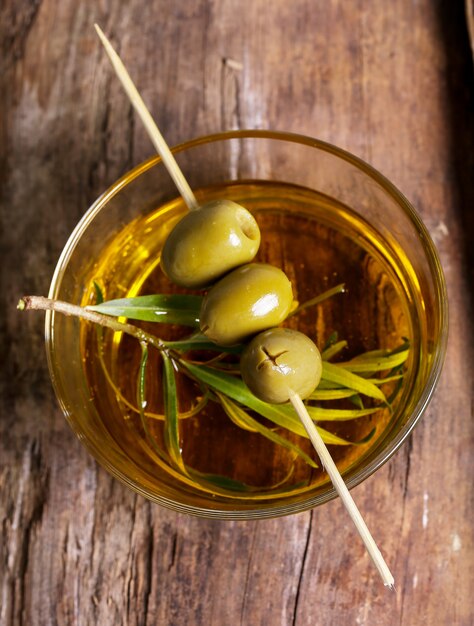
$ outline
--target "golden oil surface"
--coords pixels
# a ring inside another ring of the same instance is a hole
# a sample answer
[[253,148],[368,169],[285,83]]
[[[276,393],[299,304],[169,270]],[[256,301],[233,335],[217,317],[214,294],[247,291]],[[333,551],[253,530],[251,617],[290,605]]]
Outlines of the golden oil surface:
[[[375,434],[367,444],[329,447],[342,472],[363,462],[367,455],[403,421],[403,410],[416,377],[417,364],[418,322],[414,325],[416,286],[410,281],[411,269],[370,226],[351,210],[316,192],[289,185],[249,181],[197,191],[199,202],[219,198],[228,198],[245,206],[254,214],[261,228],[262,244],[256,260],[271,263],[284,270],[292,282],[295,298],[301,303],[342,282],[347,286],[345,292],[288,320],[288,325],[306,333],[321,347],[333,332],[349,343],[342,356],[347,359],[367,350],[397,347],[407,336],[413,345],[403,388],[398,395],[393,415],[387,409],[353,421],[322,423],[323,427],[351,441],[359,441],[376,427]],[[197,471],[226,477],[253,486],[263,499],[278,490],[279,497],[291,496],[327,481],[325,473],[311,468],[293,454],[256,433],[243,430],[230,421],[219,404],[212,401],[194,415],[180,420],[181,449],[185,464]],[[84,323],[81,340],[87,377],[98,414],[127,457],[154,481],[162,481],[173,489],[192,490],[185,476],[159,466],[144,434],[137,409],[136,386],[140,357],[140,347],[135,339],[116,333],[104,332],[102,350],[98,350],[96,329]],[[101,285],[107,299],[157,293],[185,293],[164,276],[159,266],[160,252],[169,230],[187,210],[182,201],[178,199],[130,223],[109,242],[87,278],[87,291],[83,303],[89,303],[94,292],[93,280]],[[163,393],[161,381],[161,358],[151,349],[147,377],[147,422],[157,445],[164,449],[163,424]],[[202,393],[197,385],[178,374],[179,410],[184,413],[195,405]],[[137,323],[163,339],[177,339],[190,334],[190,329],[156,324]],[[280,433],[295,442],[310,455],[315,456],[309,441],[279,429]]]

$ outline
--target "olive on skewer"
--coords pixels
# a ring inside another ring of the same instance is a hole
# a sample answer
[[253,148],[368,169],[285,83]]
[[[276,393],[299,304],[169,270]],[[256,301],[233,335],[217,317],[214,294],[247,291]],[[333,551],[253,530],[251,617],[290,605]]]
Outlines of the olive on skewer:
[[286,328],[273,328],[256,335],[246,347],[241,355],[240,366],[242,378],[252,392],[263,401],[275,404],[287,403],[290,399],[289,389],[291,389],[303,399],[307,398],[317,387],[321,378],[322,370],[322,361],[320,353],[317,347],[311,339],[301,332]]
[[220,200],[207,203],[185,215],[172,230],[165,242],[161,258],[161,267],[169,279],[179,286],[196,289],[206,287],[227,272],[254,259],[260,244],[260,231],[257,223],[251,213],[240,205],[230,200]]
[[[264,303],[262,310],[274,299],[275,293],[272,284],[267,290],[265,281],[256,280],[253,285],[254,295],[248,293],[240,275],[248,268],[260,264],[247,264],[234,270],[211,288],[204,300],[201,312],[201,329],[211,339],[223,346],[239,342],[248,336],[281,323],[289,313],[292,300],[291,284],[281,270],[271,269],[281,273],[290,286],[283,287],[285,281],[280,278],[283,296],[280,303],[261,316],[255,312]],[[209,247],[207,241],[219,236],[220,226],[213,233],[212,222],[205,219],[207,214],[206,207],[200,207],[193,193],[122,62],[99,27],[95,25],[96,30],[104,46],[118,76],[134,107],[141,118],[151,139],[190,211],[177,225],[178,233],[182,230],[196,246],[201,243],[201,252],[192,251],[191,258],[205,258],[205,252]],[[386,586],[393,588],[394,579],[370,533],[297,390],[292,387],[299,381],[291,379],[291,367],[286,370],[280,365],[280,372],[283,388],[301,421],[337,492],[341,498]],[[254,254],[247,259],[238,245],[230,256],[236,255],[229,261],[215,255],[216,263],[212,262],[213,270],[211,279],[204,271],[199,278],[198,286],[205,285],[231,269],[253,259],[258,249],[261,234],[252,228],[251,244],[247,243],[246,254]],[[169,247],[164,256],[164,266],[172,277],[179,260],[178,245],[172,233]],[[196,287],[192,268],[186,267],[178,272],[177,285]],[[194,237],[192,223],[195,218],[199,227],[205,227],[205,237]],[[254,374],[265,381],[266,369],[257,365]],[[296,348],[296,357],[312,353],[304,341],[305,349]],[[244,369],[251,371],[251,348],[244,360]],[[235,333],[225,320],[228,315],[239,328]],[[267,393],[267,382],[260,383],[256,387],[258,394],[262,388]],[[224,199],[221,206],[228,206],[229,201]],[[228,247],[228,240],[218,244]],[[277,361],[269,348],[268,353]],[[191,275],[192,285],[187,282]],[[231,276],[236,273],[237,279]]]
[[189,210],[173,229],[163,250],[161,262],[162,268],[170,280],[183,287],[199,289],[215,281],[219,276],[244,263],[250,262],[256,256],[260,243],[260,231],[255,219],[248,210],[234,202],[225,199],[200,205],[157,126],[129,75],[123,63],[102,31],[96,23],[95,29],[124,88],[133,106],[143,122],[151,140]]
[[200,329],[207,337],[219,345],[228,346],[243,342],[251,336],[263,330],[276,326],[285,320],[292,306],[293,296],[291,283],[282,270],[269,264],[251,263],[239,267],[223,277],[208,291],[202,303],[200,315]]

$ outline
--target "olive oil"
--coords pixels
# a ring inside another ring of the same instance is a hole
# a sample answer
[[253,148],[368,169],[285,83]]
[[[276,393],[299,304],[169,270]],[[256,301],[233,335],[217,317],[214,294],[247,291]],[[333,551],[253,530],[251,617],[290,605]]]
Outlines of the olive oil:
[[[356,445],[331,446],[330,450],[341,472],[350,470],[371,456],[386,438],[403,424],[404,409],[412,387],[416,382],[419,322],[415,308],[417,286],[412,269],[371,226],[350,209],[319,193],[293,185],[252,181],[247,181],[196,191],[199,202],[225,198],[241,204],[252,212],[261,229],[261,246],[255,261],[270,263],[282,269],[291,280],[295,299],[301,304],[341,282],[345,284],[344,292],[289,319],[285,325],[305,332],[321,349],[333,332],[349,344],[341,356],[346,360],[368,350],[396,348],[408,337],[412,347],[406,373],[392,410],[380,410],[372,415],[345,422],[327,422],[320,425]],[[316,490],[328,481],[325,473],[308,465],[288,450],[256,433],[239,427],[228,418],[218,402],[204,398],[201,387],[182,374],[177,374],[180,418],[180,442],[184,464],[197,473],[230,479],[214,490],[205,479],[201,482],[164,463],[155,450],[165,448],[163,428],[163,394],[161,356],[151,348],[147,376],[146,410],[148,434],[144,431],[137,404],[137,382],[141,351],[137,340],[119,333],[100,332],[85,322],[81,327],[81,345],[87,377],[97,414],[124,454],[154,483],[162,483],[165,497],[182,491],[182,501],[192,505],[195,494],[203,490],[216,499],[216,506],[230,498],[236,509],[255,506],[255,501],[297,499],[309,490]],[[160,269],[160,254],[169,231],[187,210],[181,199],[177,199],[126,225],[106,246],[87,277],[84,305],[94,300],[94,281],[100,285],[106,299],[157,293],[191,293],[171,283]],[[190,328],[136,322],[164,340],[180,339],[192,333]],[[278,429],[279,433],[296,443],[314,459],[315,454],[308,440]],[[365,443],[359,443],[371,433],[372,437]],[[261,423],[274,427],[262,417]],[[242,493],[242,483],[249,488]]]

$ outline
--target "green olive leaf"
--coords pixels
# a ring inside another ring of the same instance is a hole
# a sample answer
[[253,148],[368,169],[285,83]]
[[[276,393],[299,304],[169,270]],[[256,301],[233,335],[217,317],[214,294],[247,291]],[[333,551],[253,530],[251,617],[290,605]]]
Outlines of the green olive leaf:
[[[287,476],[278,482],[265,488],[250,485],[225,476],[213,474],[203,473],[193,469],[188,468],[189,474],[199,485],[212,485],[214,490],[219,493],[229,496],[231,492],[244,492],[248,493],[252,500],[268,499],[279,493],[284,493],[288,490],[280,487],[291,477],[293,470],[291,469]],[[308,481],[301,481],[291,486],[292,490],[307,486]],[[271,496],[266,492],[271,491]]]
[[365,437],[360,440],[356,442],[352,442],[354,446],[355,445],[363,445],[369,442],[373,437],[377,429],[374,427]]
[[175,466],[184,471],[185,468],[181,453],[180,444],[179,423],[178,414],[177,393],[174,366],[172,360],[166,353],[162,352],[163,364],[163,380],[164,402],[164,412],[165,416],[164,431],[165,444],[171,459]]
[[231,478],[224,476],[215,474],[203,473],[199,472],[196,470],[188,468],[188,470],[193,479],[198,481],[200,483],[207,483],[219,489],[220,492],[228,496],[227,491],[238,492],[253,492],[257,490],[256,488]]
[[352,390],[347,390],[347,388],[342,385],[322,379],[321,379],[319,383],[317,388],[314,393],[319,392],[322,390],[331,390],[350,391],[353,393],[355,392]]
[[296,315],[307,308],[319,304],[337,294],[344,293],[345,289],[345,284],[341,283],[317,296],[305,302],[298,306],[295,310],[291,312],[288,316],[289,317]]
[[160,461],[168,462],[168,459],[164,456],[162,451],[156,442],[150,431],[145,413],[146,404],[146,370],[148,358],[148,348],[146,342],[140,342],[141,350],[141,358],[139,368],[137,384],[137,403],[142,426],[147,440],[154,452],[159,457]]
[[349,398],[349,400],[353,405],[362,410],[365,408],[361,397],[359,394],[355,394]]
[[300,447],[282,436],[261,424],[249,415],[239,406],[223,394],[218,394],[221,403],[227,415],[241,427],[259,433],[271,441],[293,452],[313,468],[319,467]]
[[408,358],[409,350],[405,349],[401,351],[394,351],[383,354],[368,354],[366,353],[355,358],[349,361],[338,363],[338,367],[342,368],[353,373],[370,373],[380,371],[390,370],[398,367],[404,363]]
[[225,412],[231,421],[240,428],[249,432],[258,433],[259,429],[254,425],[252,424],[250,416],[238,405],[225,395],[218,392],[216,394],[216,400],[220,402]]
[[98,283],[99,282],[93,281],[93,284],[96,297],[96,305],[102,304],[104,301],[103,291]]
[[323,361],[322,370],[322,379],[329,382],[336,383],[346,388],[351,389],[364,395],[386,402],[385,396],[383,393],[377,386],[363,378],[344,368],[339,364],[337,365]]
[[148,346],[143,342],[139,345],[141,345],[141,358],[139,368],[138,380],[137,389],[137,403],[141,414],[144,414],[144,410],[146,406],[146,369],[148,357]]
[[326,361],[329,360],[341,352],[349,344],[344,340],[333,343],[325,349],[323,351],[321,354],[322,359]]
[[319,387],[309,396],[308,400],[323,401],[331,401],[345,399],[352,397],[354,394],[354,390],[350,389],[336,388],[338,389],[320,389]]
[[403,383],[403,377],[399,377],[396,383],[395,387],[390,395],[387,400],[388,403],[390,407],[391,407],[396,397],[401,390]]
[[116,317],[124,317],[129,319],[170,324],[176,324],[195,327],[199,325],[199,317],[202,300],[202,296],[190,295],[172,294],[170,295],[151,295],[117,299],[107,301],[86,307],[89,310]]
[[[347,393],[347,397],[351,395],[354,391],[346,388],[345,386],[337,383],[321,379],[321,380],[317,388],[311,396],[311,399],[325,399],[323,396],[325,395],[326,391],[331,391],[343,393]],[[380,386],[386,383],[402,380],[403,378],[403,374],[398,374],[394,375],[390,375],[386,377],[362,378],[362,380],[369,382],[377,386]],[[342,399],[342,397],[335,397],[331,399]],[[321,394],[321,398],[317,396]]]
[[323,347],[323,352],[325,351],[337,342],[339,336],[337,331],[333,331],[329,336],[326,341]]
[[314,421],[344,421],[351,420],[366,416],[374,413],[381,409],[378,407],[367,409],[332,409],[309,406],[308,404],[307,409],[310,416]]

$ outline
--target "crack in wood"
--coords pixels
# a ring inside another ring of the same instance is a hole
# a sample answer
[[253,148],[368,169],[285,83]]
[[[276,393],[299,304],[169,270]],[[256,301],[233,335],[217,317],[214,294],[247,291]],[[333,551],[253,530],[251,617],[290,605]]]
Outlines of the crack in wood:
[[144,626],[148,625],[150,599],[152,590],[153,561],[154,549],[154,526],[152,525],[151,512],[151,506],[148,502],[147,507],[147,526],[148,530],[147,539],[145,547],[146,554],[145,577],[143,596],[143,606]]
[[240,102],[240,74],[243,68],[242,64],[230,58],[222,57],[221,76],[221,124],[223,130],[238,130],[242,128],[242,122]]
[[128,539],[128,545],[130,546],[129,553],[129,559],[128,576],[125,583],[126,589],[126,606],[127,624],[130,620],[130,613],[132,590],[134,579],[134,566],[137,557],[133,545],[133,539],[135,528],[136,517],[137,495],[134,494],[132,503],[131,514],[131,522],[130,531]]
[[42,520],[45,504],[49,496],[49,472],[43,469],[41,446],[38,439],[34,439],[24,452],[21,473],[18,480],[17,498],[14,507],[11,511],[12,518],[9,530],[10,540],[7,544],[7,550],[5,558],[6,574],[3,585],[1,617],[21,626],[25,623],[26,605],[26,593],[32,536]]
[[403,502],[405,503],[407,497],[408,491],[408,484],[410,475],[411,463],[411,457],[413,449],[413,438],[411,434],[407,439],[405,446],[406,467],[405,471],[403,489]]
[[256,540],[256,536],[257,532],[256,526],[254,523],[253,528],[251,546],[249,552],[249,556],[248,560],[244,587],[242,597],[242,602],[240,612],[240,626],[244,626],[248,623],[245,619],[245,615],[246,603],[248,596],[248,591],[251,574],[252,556],[254,552],[254,548]]
[[127,142],[127,156],[125,168],[125,171],[128,171],[132,169],[134,165],[134,142],[135,120],[134,110],[133,105],[130,105],[128,109],[127,119],[128,123]]
[[168,572],[172,569],[175,563],[176,556],[177,550],[177,544],[178,536],[177,532],[174,532],[172,537],[171,546],[171,550],[170,561],[168,567]]
[[309,550],[310,540],[311,536],[313,519],[313,515],[314,511],[312,509],[309,514],[309,522],[307,532],[305,545],[303,553],[300,571],[298,577],[297,586],[295,596],[295,600],[293,610],[292,626],[296,626],[297,614],[299,605],[301,589],[303,580],[305,567]]
[[[223,56],[221,66],[220,92],[221,100],[221,126],[223,131],[242,129],[242,118],[240,100],[240,74],[243,67],[239,62]],[[229,166],[229,177],[237,180],[241,178],[242,140],[238,140],[230,143]]]
[[411,552],[411,542],[409,539],[406,553],[406,557],[404,563],[402,582],[401,602],[400,613],[400,620],[399,622],[400,626],[404,626],[405,620],[404,622],[405,599],[407,597],[408,577],[409,563],[409,559]]

